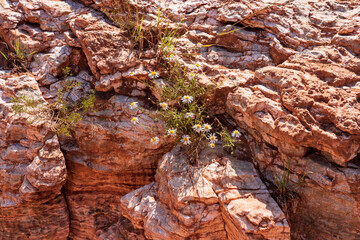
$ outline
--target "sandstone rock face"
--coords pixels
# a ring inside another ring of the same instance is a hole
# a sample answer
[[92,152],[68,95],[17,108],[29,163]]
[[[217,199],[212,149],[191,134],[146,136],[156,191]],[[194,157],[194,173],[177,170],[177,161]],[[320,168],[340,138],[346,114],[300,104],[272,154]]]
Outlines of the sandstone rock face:
[[180,147],[176,148],[165,155],[159,164],[156,176],[156,181],[124,196],[121,201],[124,215],[131,220],[135,227],[144,229],[146,237],[150,239],[260,239],[290,239],[290,230],[284,215],[276,203],[271,197],[250,162],[241,161],[224,154],[221,149],[205,149],[200,153],[199,167],[191,166],[188,158]]
[[[229,95],[227,104],[230,111],[234,116],[239,112],[243,116],[236,116],[236,120],[240,120],[252,129],[256,129],[268,143],[277,147],[282,152],[292,156],[304,156],[310,147],[319,150],[332,161],[340,165],[344,165],[356,156],[359,150],[360,123],[358,117],[360,113],[360,106],[356,83],[360,80],[360,77],[348,69],[343,62],[348,61],[358,65],[360,61],[354,57],[343,48],[333,49],[322,47],[293,56],[287,61],[276,67],[267,67],[256,71],[254,80],[246,87],[241,87]],[[333,56],[336,60],[328,67],[317,58],[319,52],[328,56]]]
[[235,119],[237,123],[248,131],[251,150],[260,170],[270,182],[275,183],[274,176],[281,176],[284,164],[292,173],[288,188],[294,187],[302,176],[307,175],[302,187],[294,189],[300,197],[300,201],[294,209],[293,226],[294,237],[298,239],[357,239],[359,235],[360,218],[359,209],[359,192],[358,187],[354,187],[354,180],[360,177],[360,166],[356,160],[359,152],[360,109],[358,85],[359,79],[359,59],[344,48],[334,47],[318,47],[293,55],[286,61],[276,67],[267,67],[255,71],[254,78],[248,81],[246,85],[238,88],[228,96],[227,105],[227,112]]
[[0,172],[0,227],[1,239],[66,239],[69,232],[69,217],[64,196],[60,191],[66,179],[66,169],[64,156],[61,151],[57,137],[46,125],[46,121],[37,121],[30,125],[27,122],[26,114],[16,114],[12,109],[13,105],[10,101],[12,97],[29,96],[45,103],[38,85],[33,76],[29,75],[12,76],[7,72],[1,70],[0,75]]
[[[60,1],[55,0],[0,0],[0,38],[13,49],[17,40],[26,53],[35,52],[28,63],[29,73],[16,75],[0,70],[0,233],[0,239],[186,239],[289,239],[289,228],[283,214],[260,179],[259,175],[282,207],[290,226],[292,239],[359,239],[360,213],[360,169],[359,156],[360,76],[359,47],[360,5],[358,1],[318,0],[261,1],[155,0],[129,0],[130,5],[137,6],[144,17],[144,27],[155,28],[159,3],[173,30],[181,20],[175,55],[188,71],[195,71],[194,62],[200,63],[199,82],[215,88],[208,100],[208,113],[228,120],[230,128],[242,128],[245,149],[240,150],[251,156],[259,177],[250,163],[206,150],[202,157],[202,163],[197,167],[190,166],[178,148],[161,158],[173,145],[162,140],[158,146],[149,144],[150,137],[161,134],[165,126],[155,121],[144,111],[130,111],[127,104],[136,100],[146,109],[151,106],[145,98],[152,94],[143,82],[150,71],[166,72],[157,61],[156,49],[133,50],[128,34],[116,27],[100,10],[109,6],[113,1],[103,0]],[[61,138],[60,142],[44,120],[26,124],[27,116],[16,116],[11,110],[10,98],[28,93],[43,103],[54,101],[58,90],[64,85],[62,69],[67,66],[71,67],[75,79],[81,82],[81,90],[77,94],[87,94],[92,88],[97,91],[97,112],[85,117],[73,132],[73,138]],[[289,174],[285,195],[278,195],[275,178],[284,177],[284,164]],[[130,115],[139,117],[141,125],[132,125]],[[161,163],[154,183],[154,175],[160,159]],[[198,48],[198,43],[208,46]],[[6,52],[5,44],[0,50]],[[6,63],[2,59],[0,68]]]
[[[89,116],[78,125],[73,137],[73,141],[63,141],[62,148],[65,154],[69,171],[67,183],[65,187],[67,200],[71,214],[71,231],[70,238],[75,239],[106,239],[101,236],[105,228],[110,228],[108,231],[118,231],[115,226],[111,230],[113,224],[122,220],[120,205],[120,197],[133,190],[151,182],[154,176],[158,159],[168,150],[171,144],[162,142],[158,145],[151,145],[150,140],[152,136],[160,135],[164,127],[161,122],[156,122],[142,111],[129,109],[130,103],[136,100],[125,96],[113,96],[99,107],[97,112]],[[131,121],[131,116],[137,116],[140,122],[136,126]]]

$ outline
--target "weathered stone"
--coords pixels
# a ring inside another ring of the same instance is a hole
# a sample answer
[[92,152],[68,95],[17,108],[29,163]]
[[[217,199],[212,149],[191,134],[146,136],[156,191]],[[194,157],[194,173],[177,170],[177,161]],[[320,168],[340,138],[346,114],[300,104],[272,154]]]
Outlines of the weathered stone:
[[66,172],[65,160],[60,148],[57,136],[48,127],[46,120],[40,119],[29,125],[27,121],[28,117],[26,113],[16,114],[12,108],[14,104],[10,101],[12,97],[26,96],[44,103],[41,93],[34,77],[29,74],[17,76],[13,76],[1,70],[0,75],[0,233],[1,239],[66,239],[69,232],[69,223],[67,207],[64,197],[60,190],[66,179]]
[[276,203],[270,196],[265,186],[261,181],[251,163],[239,160],[223,154],[221,149],[207,149],[202,151],[199,158],[199,167],[191,166],[189,160],[179,146],[165,155],[159,164],[156,177],[156,181],[124,196],[121,201],[123,213],[138,228],[144,229],[146,236],[150,239],[184,239],[188,238],[203,239],[290,239],[290,230],[284,215]]
[[[347,91],[341,87],[354,83],[360,79],[356,74],[346,69],[339,58],[333,65],[333,70],[326,70],[323,65],[309,61],[304,60],[303,54],[299,54],[299,62],[296,55],[292,56],[290,60],[283,63],[282,68],[276,67],[267,67],[257,71],[252,86],[238,88],[235,92],[230,94],[227,103],[229,111],[235,119],[258,132],[266,142],[279,148],[280,151],[289,155],[304,156],[308,147],[320,150],[332,161],[342,165],[354,158],[359,150],[360,124],[356,118],[360,113],[360,105],[357,100],[357,91]],[[343,57],[339,51],[331,51],[339,57]],[[243,116],[235,116],[239,111]],[[316,70],[318,66],[323,70]]]
[[[325,47],[319,47],[292,56],[278,67],[267,67],[256,71],[254,80],[247,86],[239,87],[234,93],[230,93],[227,101],[228,111],[239,124],[250,133],[251,151],[260,170],[267,179],[275,184],[274,176],[282,176],[284,161],[293,173],[291,181],[287,187],[291,189],[304,174],[309,173],[302,188],[293,189],[301,199],[290,218],[293,227],[292,234],[295,239],[322,239],[336,238],[357,239],[356,232],[360,222],[360,217],[358,213],[359,195],[357,188],[350,188],[348,183],[354,181],[360,173],[357,165],[346,168],[349,163],[353,162],[358,153],[360,145],[359,139],[360,127],[358,119],[360,107],[356,87],[359,81],[358,70],[359,60],[343,48]],[[343,166],[332,166],[318,154],[325,156],[329,161]],[[344,172],[351,172],[352,180],[348,179]],[[269,143],[273,148],[269,148]]]
[[[68,179],[65,189],[71,215],[71,239],[103,239],[100,237],[108,235],[101,231],[105,227],[109,227],[116,222],[121,222],[122,217],[119,203],[120,197],[133,190],[149,183],[154,179],[155,172],[158,159],[168,150],[172,143],[161,141],[159,145],[151,145],[150,137],[163,134],[164,128],[162,122],[156,122],[143,111],[129,109],[129,104],[136,99],[115,95],[103,103],[96,113],[91,114],[78,124],[73,134],[74,140],[70,141],[64,140],[62,146],[67,161],[68,173]],[[131,121],[131,116],[138,116],[139,124],[134,125]],[[96,219],[101,211],[101,221]]]
[[[320,0],[262,1],[152,0],[129,0],[130,5],[137,7],[144,17],[144,28],[156,28],[159,3],[164,14],[170,21],[169,27],[174,30],[181,20],[175,53],[176,59],[185,66],[188,72],[195,72],[194,62],[200,63],[199,80],[203,86],[216,87],[208,99],[210,115],[220,114],[232,124],[234,119],[248,134],[243,136],[244,153],[248,147],[262,178],[274,183],[274,175],[281,176],[284,162],[290,160],[290,192],[296,192],[302,201],[294,200],[293,209],[286,212],[294,239],[357,239],[359,230],[359,115],[360,81],[359,42],[360,6],[357,1]],[[49,102],[54,101],[58,89],[62,87],[62,69],[68,65],[72,68],[74,76],[83,83],[84,91],[78,90],[77,94],[88,93],[92,85],[98,92],[98,105],[100,112],[85,118],[74,132],[75,141],[64,140],[62,146],[68,157],[68,170],[71,176],[64,192],[71,215],[70,239],[144,239],[142,232],[133,229],[131,225],[122,215],[119,205],[121,196],[152,181],[157,161],[168,148],[162,149],[149,145],[148,139],[160,133],[133,126],[124,117],[133,114],[118,106],[126,104],[113,91],[121,95],[143,97],[152,94],[140,80],[146,80],[148,72],[156,69],[162,77],[166,72],[157,61],[156,50],[139,51],[131,48],[130,39],[127,33],[113,25],[99,9],[109,7],[112,1],[102,0],[59,1],[55,0],[0,0],[0,38],[14,49],[16,39],[27,52],[37,51],[30,59],[30,69],[41,89],[33,79],[22,76],[1,76],[0,87],[5,86],[0,104],[0,136],[0,176],[1,203],[1,216],[20,216],[16,218],[1,218],[0,239],[34,238],[54,239],[67,237],[68,224],[65,202],[59,191],[65,179],[64,166],[56,139],[41,121],[26,126],[25,119],[9,118],[9,98],[18,94],[30,93],[45,104],[41,94]],[[210,163],[211,168],[192,170],[197,183],[193,187],[186,175],[175,171],[181,181],[172,178],[165,184],[156,183],[158,190],[139,194],[156,200],[134,200],[134,204],[141,203],[145,210],[140,214],[138,226],[143,226],[140,219],[148,219],[145,231],[155,239],[182,238],[188,234],[197,239],[223,239],[228,238],[237,239],[241,236],[274,239],[283,235],[278,213],[271,215],[276,204],[269,198],[266,189],[258,186],[253,173],[244,173],[241,167],[233,165],[241,174],[229,170],[226,180],[213,173],[225,167]],[[139,112],[140,122],[157,127],[148,117]],[[33,229],[29,227],[28,213],[37,215]],[[309,170],[302,187],[292,187]],[[247,185],[257,193],[250,196],[246,190],[238,190]],[[274,226],[268,231],[252,225]],[[258,218],[257,210],[247,211],[248,207],[262,209]],[[42,224],[44,229],[40,237],[37,231]],[[20,82],[26,86],[26,90],[18,88]],[[6,46],[2,44],[0,51],[6,52]],[[205,191],[198,196],[196,188]],[[58,236],[54,232],[55,228],[61,229]],[[195,224],[200,219],[205,219],[202,224]],[[6,65],[4,61],[0,61],[0,68]],[[47,208],[54,214],[46,215]],[[167,18],[161,27],[166,28]],[[172,229],[180,224],[182,229]],[[206,46],[198,48],[198,42]],[[190,212],[200,213],[192,217]],[[158,79],[159,84],[167,79]],[[188,204],[187,199],[196,202]]]
[[[79,40],[88,61],[89,66],[97,81],[94,81],[95,89],[99,91],[107,91],[114,90],[123,94],[128,94],[132,92],[127,89],[137,89],[142,92],[146,88],[146,84],[139,84],[135,81],[133,76],[130,76],[130,72],[135,72],[137,78],[144,78],[150,72],[155,70],[148,66],[150,64],[139,59],[137,51],[131,49],[130,41],[127,36],[126,32],[114,26],[110,25],[102,18],[89,13],[79,16],[70,22],[71,29],[75,34]],[[152,53],[149,57],[155,57]]]

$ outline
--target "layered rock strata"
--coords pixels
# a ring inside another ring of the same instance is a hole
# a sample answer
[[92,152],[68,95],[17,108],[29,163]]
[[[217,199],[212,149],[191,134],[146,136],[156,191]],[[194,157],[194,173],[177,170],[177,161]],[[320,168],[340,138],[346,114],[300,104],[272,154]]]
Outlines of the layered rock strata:
[[[157,163],[161,156],[171,148],[171,142],[162,141],[157,145],[150,145],[150,137],[162,134],[164,126],[160,121],[156,122],[146,113],[142,110],[129,110],[130,103],[137,100],[124,96],[114,96],[99,105],[96,112],[83,119],[74,132],[72,141],[63,140],[62,149],[67,160],[68,174],[68,179],[65,189],[66,196],[71,214],[71,239],[101,239],[104,229],[114,235],[118,229],[111,226],[116,223],[124,220],[121,214],[120,203],[120,198],[127,193],[151,182],[154,178]],[[134,124],[130,121],[132,116],[136,116],[139,120],[139,124]],[[126,235],[119,239],[128,239]]]
[[50,130],[46,119],[35,119],[31,124],[26,113],[18,114],[13,111],[14,104],[10,99],[22,96],[26,96],[41,103],[45,103],[38,85],[34,77],[30,74],[15,76],[5,71],[0,71],[0,77],[0,202],[0,233],[1,239],[66,239],[69,233],[69,216],[65,199],[61,189],[66,180],[67,171],[63,154],[60,150],[58,139],[54,132]]
[[155,182],[145,186],[124,196],[121,201],[123,213],[136,227],[144,229],[147,239],[234,239],[290,239],[290,229],[283,213],[271,196],[257,174],[251,162],[241,161],[223,153],[221,148],[203,150],[200,154],[198,166],[192,166],[189,159],[180,147],[177,147],[165,155],[159,163]]
[[[160,227],[166,229],[165,233],[178,237],[235,236],[277,238],[262,231],[246,229],[240,220],[227,214],[224,206],[228,203],[213,189],[208,191],[214,209],[209,211],[220,217],[218,222],[202,216],[209,226],[189,225],[199,220],[179,206],[166,201],[163,191],[174,192],[165,182],[159,171],[157,183],[153,183],[157,162],[171,147],[163,142],[157,147],[149,145],[148,138],[160,132],[130,125],[129,116],[138,114],[141,123],[154,129],[164,127],[141,112],[132,112],[126,107],[130,101],[138,101],[146,108],[147,87],[140,80],[145,80],[149,71],[156,70],[162,75],[162,70],[156,63],[156,51],[147,48],[142,52],[131,48],[129,36],[121,29],[114,26],[100,10],[107,7],[113,1],[0,0],[0,38],[14,49],[16,39],[28,53],[36,51],[29,66],[31,74],[19,76],[1,72],[0,137],[0,239],[64,239],[68,236],[73,239],[144,239],[143,230],[137,230],[121,214],[121,196],[146,184],[136,192],[144,198],[131,200],[145,209],[143,215],[133,210],[126,214],[137,227],[143,228],[148,236],[157,237]],[[330,0],[250,1],[165,0],[135,1],[129,0],[130,5],[137,5],[144,16],[144,27],[156,26],[159,3],[174,29],[182,19],[175,54],[189,71],[195,71],[194,62],[200,63],[199,82],[216,88],[209,98],[209,114],[223,114],[234,128],[241,127],[254,163],[264,181],[274,188],[274,195],[285,205],[293,239],[359,239],[359,168],[359,44],[360,6],[358,2]],[[62,69],[67,66],[71,67],[77,80],[81,81],[84,91],[78,94],[88,93],[91,88],[104,93],[97,93],[99,112],[84,118],[74,133],[74,139],[62,139],[61,148],[66,157],[67,171],[55,135],[41,122],[26,125],[26,117],[16,116],[11,111],[10,98],[28,92],[42,101],[53,101],[58,89],[62,87]],[[282,196],[276,193],[275,177],[283,176],[289,170],[288,195]],[[153,226],[152,212],[162,217],[155,209],[169,213],[165,219],[176,220],[173,225],[163,226],[166,222]],[[190,170],[211,184],[205,174],[208,164],[202,169]],[[207,200],[196,200],[196,207],[208,206]],[[238,210],[244,197],[232,201]],[[68,182],[60,193],[68,171]],[[174,232],[173,226],[182,226],[179,232]],[[199,48],[198,43],[211,46]],[[258,206],[259,196],[252,206]],[[141,224],[146,220],[149,225]]]
[[290,178],[286,186],[290,191],[295,191],[300,199],[289,199],[290,204],[294,205],[292,218],[294,239],[358,239],[360,228],[359,199],[360,193],[356,183],[360,176],[360,166],[358,161],[360,124],[359,82],[358,67],[360,63],[359,59],[342,47],[317,47],[312,50],[308,50],[292,56],[286,61],[276,67],[267,67],[255,71],[254,78],[243,87],[238,88],[228,96],[227,103],[228,112],[240,126],[248,131],[250,147],[255,162],[265,178],[276,185],[275,178],[283,176],[283,171],[291,171]]

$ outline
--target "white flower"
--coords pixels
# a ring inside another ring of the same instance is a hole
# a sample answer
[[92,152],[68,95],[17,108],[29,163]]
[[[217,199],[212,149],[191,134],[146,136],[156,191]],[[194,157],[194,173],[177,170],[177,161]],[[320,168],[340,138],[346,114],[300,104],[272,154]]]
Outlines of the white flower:
[[159,75],[156,71],[152,71],[152,72],[148,74],[149,78],[154,79],[159,77]]
[[205,132],[209,132],[212,128],[211,125],[207,124],[205,124],[204,123],[203,128]]
[[233,138],[237,138],[240,137],[241,133],[237,130],[234,130],[231,135]]
[[210,143],[215,143],[217,140],[217,138],[215,134],[214,133],[209,135],[208,136],[209,141],[210,139]]
[[174,52],[172,53],[176,52],[176,48],[174,46],[171,50],[171,52]]
[[194,79],[195,78],[195,74],[193,73],[189,73],[189,77],[190,79]]
[[135,72],[130,72],[130,76],[134,76],[135,74]]
[[132,102],[130,105],[130,109],[132,109],[132,110],[137,108],[138,106],[138,102]]
[[200,133],[203,129],[201,125],[200,124],[196,124],[192,127],[196,132]]
[[177,129],[168,129],[167,133],[168,133],[169,136],[176,136],[176,133]]
[[202,46],[202,45],[199,41],[196,46],[199,48],[203,47]]
[[174,60],[175,56],[174,54],[170,54],[168,58],[167,56],[166,59],[171,61]]
[[137,117],[132,117],[131,122],[134,124],[139,123],[139,121]]
[[151,138],[150,142],[155,145],[159,143],[159,138],[158,137],[154,137],[152,138]]
[[164,102],[163,102],[159,104],[161,105],[159,106],[161,106],[163,110],[167,110],[168,108],[168,104]]
[[187,135],[183,135],[181,141],[183,144],[188,145],[191,143],[190,138],[191,137]]
[[209,145],[211,148],[215,148],[215,143],[214,142],[210,142]]
[[200,64],[198,63],[195,64],[195,69],[198,70],[202,69],[200,68]]
[[190,112],[188,112],[185,114],[185,118],[194,118],[194,114]]
[[191,103],[193,101],[193,97],[188,95],[186,95],[181,98],[181,99],[183,103]]

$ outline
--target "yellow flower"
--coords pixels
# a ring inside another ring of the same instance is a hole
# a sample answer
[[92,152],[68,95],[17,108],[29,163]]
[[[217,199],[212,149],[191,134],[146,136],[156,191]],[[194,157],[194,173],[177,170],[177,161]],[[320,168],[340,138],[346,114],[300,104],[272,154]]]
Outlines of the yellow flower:
[[209,132],[212,128],[211,125],[207,124],[205,124],[204,123],[203,128],[205,132]]
[[183,103],[191,103],[193,101],[193,97],[188,95],[186,95],[181,98],[181,99]]
[[194,118],[194,114],[190,112],[188,112],[185,114],[185,118]]
[[139,121],[137,117],[132,117],[131,122],[134,124],[139,123]]
[[151,71],[153,72],[149,73],[148,77],[149,75],[149,78],[154,79],[159,77],[159,74],[155,71]]
[[171,128],[173,129],[168,129],[167,133],[168,133],[169,136],[176,136],[176,133],[177,129],[175,129]]
[[210,134],[208,137],[208,138],[210,141],[210,143],[215,143],[217,140],[217,138],[215,134],[213,133],[214,134]]
[[200,64],[198,63],[195,64],[195,69],[198,70],[202,69],[200,68]]
[[181,141],[183,144],[188,145],[191,143],[190,138],[191,137],[187,135],[183,135]]
[[159,106],[161,106],[163,110],[167,110],[168,108],[168,104],[164,102],[163,102],[159,104],[161,105]]

